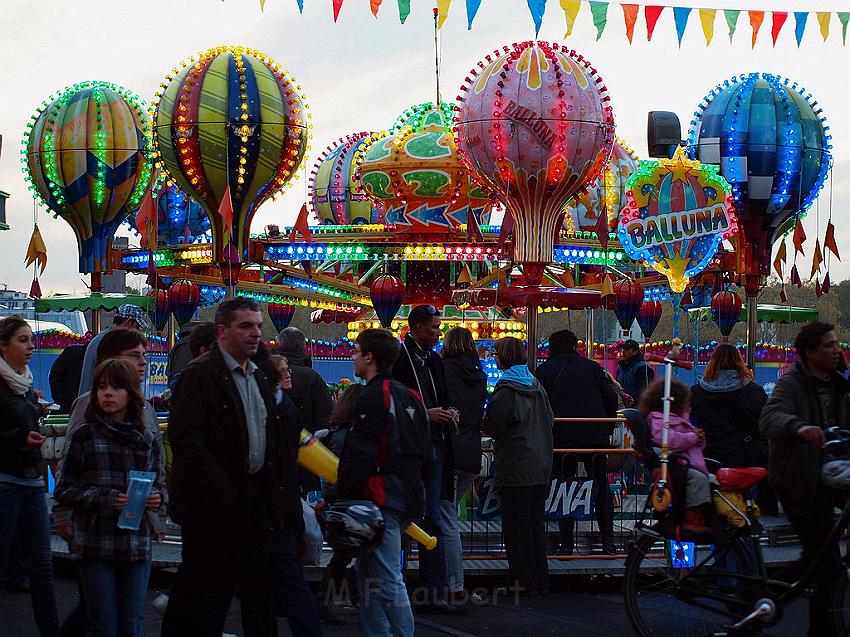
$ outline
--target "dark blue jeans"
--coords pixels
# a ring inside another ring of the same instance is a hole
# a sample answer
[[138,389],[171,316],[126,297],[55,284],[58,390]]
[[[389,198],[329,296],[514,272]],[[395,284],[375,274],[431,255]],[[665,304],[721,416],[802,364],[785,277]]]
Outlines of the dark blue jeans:
[[443,445],[435,445],[436,458],[433,463],[431,476],[426,485],[426,511],[424,523],[424,530],[437,538],[437,547],[429,551],[420,545],[418,549],[420,577],[421,585],[425,586],[427,590],[428,602],[445,599],[448,586],[445,545],[446,539],[452,531],[452,526],[447,522],[441,500],[445,459]]
[[39,487],[29,487],[0,482],[0,572],[4,572],[12,549],[17,541],[23,561],[30,578],[32,604],[36,623],[41,637],[53,637],[58,633],[59,623],[55,597],[51,553],[50,529],[44,491]]
[[280,534],[276,533],[272,537],[271,557],[276,599],[279,615],[287,618],[293,637],[322,637],[320,619],[313,595],[304,578],[302,566],[296,557],[294,537],[290,533]]
[[122,563],[82,560],[79,565],[79,571],[85,595],[91,637],[140,637],[142,633],[143,610],[146,592],[151,569],[151,561]]

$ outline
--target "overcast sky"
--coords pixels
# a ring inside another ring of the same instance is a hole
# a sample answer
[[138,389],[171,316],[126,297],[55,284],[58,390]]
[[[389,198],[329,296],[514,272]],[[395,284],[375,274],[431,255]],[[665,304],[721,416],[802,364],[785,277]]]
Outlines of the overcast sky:
[[[76,81],[105,80],[124,85],[149,101],[166,73],[193,53],[222,44],[250,46],[271,55],[297,78],[310,105],[314,124],[312,148],[305,162],[308,171],[326,145],[351,132],[385,129],[406,106],[435,99],[432,0],[412,0],[412,11],[405,25],[399,25],[395,0],[384,0],[378,19],[371,17],[368,0],[345,0],[338,23],[332,23],[332,0],[304,0],[304,15],[299,15],[295,0],[268,0],[263,14],[257,0],[40,0],[3,0],[3,35],[0,41],[0,132],[4,139],[0,168],[0,189],[10,193],[6,211],[12,230],[0,234],[4,266],[0,271],[0,284],[27,291],[32,275],[22,264],[32,227],[33,207],[20,169],[19,154],[23,126],[43,98]],[[808,236],[822,235],[831,204],[839,248],[846,252],[844,262],[831,265],[833,282],[850,276],[850,227],[844,222],[850,203],[850,114],[849,49],[841,45],[840,25],[834,17],[829,42],[822,43],[815,16],[811,14],[803,46],[797,50],[790,16],[775,48],[770,41],[770,17],[766,17],[756,49],[750,49],[750,28],[746,14],[741,14],[734,42],[730,47],[722,14],[718,12],[714,43],[706,48],[696,10],[692,14],[681,50],[677,49],[672,9],[663,13],[650,44],[642,15],[638,18],[633,46],[626,40],[620,6],[610,5],[607,30],[598,42],[586,3],[568,42],[598,69],[611,94],[618,134],[646,158],[646,113],[650,110],[673,110],[686,127],[696,104],[717,83],[737,73],[764,71],[786,76],[804,85],[820,101],[832,130],[835,158],[834,175],[805,222]],[[483,0],[472,30],[467,30],[464,0],[454,0],[442,34],[442,98],[453,101],[468,70],[496,47],[534,37],[525,0]],[[38,218],[49,252],[49,265],[41,280],[44,293],[84,291],[77,269],[76,241],[69,225],[42,210]],[[270,223],[291,224],[307,193],[304,172],[281,201],[265,203],[254,219],[254,230]],[[846,9],[846,2],[835,0],[712,0],[707,6],[726,8],[824,11]],[[563,42],[564,19],[557,0],[549,0],[539,39]],[[799,272],[809,273],[811,246]]]

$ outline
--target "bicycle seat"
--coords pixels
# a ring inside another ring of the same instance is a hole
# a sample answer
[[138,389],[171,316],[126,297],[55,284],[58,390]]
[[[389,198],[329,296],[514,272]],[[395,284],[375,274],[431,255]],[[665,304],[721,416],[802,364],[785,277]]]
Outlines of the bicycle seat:
[[743,490],[753,486],[760,482],[768,475],[768,471],[761,467],[751,467],[747,468],[722,468],[717,471],[716,476],[720,489],[734,491]]

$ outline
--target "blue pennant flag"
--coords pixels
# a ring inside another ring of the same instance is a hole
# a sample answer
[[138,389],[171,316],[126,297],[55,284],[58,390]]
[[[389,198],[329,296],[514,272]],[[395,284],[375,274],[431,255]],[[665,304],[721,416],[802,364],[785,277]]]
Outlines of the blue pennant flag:
[[542,19],[545,11],[546,0],[527,0],[529,9],[531,13],[535,26],[535,38],[537,37],[542,23]]

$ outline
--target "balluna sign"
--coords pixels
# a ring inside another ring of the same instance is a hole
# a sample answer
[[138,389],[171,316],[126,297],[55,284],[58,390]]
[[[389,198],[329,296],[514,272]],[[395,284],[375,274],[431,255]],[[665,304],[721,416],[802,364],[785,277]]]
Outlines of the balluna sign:
[[708,165],[687,158],[683,149],[679,147],[671,160],[642,161],[639,168],[627,181],[627,205],[621,212],[617,230],[620,241],[629,256],[648,265],[666,276],[673,291],[679,293],[684,292],[690,278],[702,271],[713,259],[722,241],[732,237],[738,229],[729,183],[719,174],[716,166]]
[[[568,516],[575,517],[581,517],[590,516],[593,510],[593,479],[587,479],[577,478],[564,480],[552,479],[545,507],[546,517],[550,519],[556,519]],[[495,485],[495,477],[489,476],[481,487],[479,513],[482,518],[491,518],[502,512],[502,503],[498,488]]]

